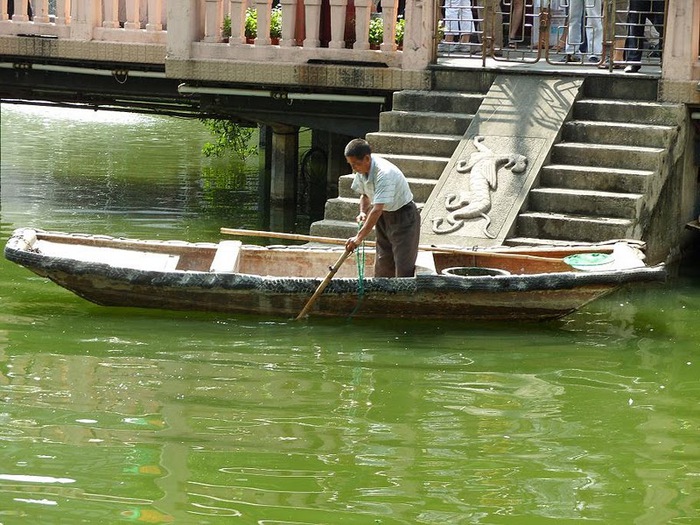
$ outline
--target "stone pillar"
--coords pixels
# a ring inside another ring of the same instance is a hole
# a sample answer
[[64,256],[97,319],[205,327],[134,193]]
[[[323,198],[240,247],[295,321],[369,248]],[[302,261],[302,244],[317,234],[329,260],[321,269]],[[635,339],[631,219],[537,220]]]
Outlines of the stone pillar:
[[663,46],[662,73],[659,97],[662,101],[689,103],[700,103],[700,69],[698,65],[700,52],[700,0],[669,0],[667,7],[667,13],[665,35]]
[[245,19],[247,2],[244,0],[230,0],[229,14],[231,21],[231,34],[229,40],[229,45],[240,45],[246,43],[245,30]]
[[291,47],[296,45],[296,37],[295,32],[296,28],[297,0],[279,0],[282,7],[282,37],[280,40],[280,47]]
[[396,21],[398,8],[398,0],[381,0],[382,15],[383,23],[383,41],[380,45],[380,50],[391,52],[395,51],[397,47],[395,40]]
[[160,31],[163,29],[162,18],[162,0],[148,0],[148,8],[147,13],[148,17],[148,21],[146,25],[146,31]]
[[405,17],[406,22],[403,49],[402,68],[406,70],[425,70],[433,60],[435,54],[437,42],[437,12],[435,3],[425,0],[417,0],[410,2],[406,2]]
[[98,2],[87,0],[74,0],[71,4],[71,38],[77,40],[83,40],[87,41],[92,40],[95,27],[102,27],[102,2]]
[[321,0],[304,0],[305,12],[305,29],[306,37],[303,42],[303,47],[316,48],[320,46],[320,30]]
[[270,45],[271,41],[270,36],[271,8],[271,0],[255,0],[255,5],[257,12],[257,36],[255,40],[255,45]]
[[369,26],[371,14],[371,9],[373,5],[372,0],[355,0],[355,20],[356,40],[353,45],[353,49],[360,50],[366,50],[370,48],[368,39],[369,37]]
[[56,8],[55,21],[56,25],[65,25],[70,24],[71,19],[70,15],[71,9],[71,0],[57,0],[56,4]]
[[191,56],[191,43],[201,40],[200,21],[200,4],[199,0],[167,0],[167,18],[168,22],[167,43],[167,55],[169,59],[180,60],[188,60]]
[[104,0],[104,19],[101,27],[110,28],[119,28],[119,4],[118,0]]
[[36,23],[50,23],[49,12],[49,4],[48,0],[35,0],[33,4],[32,4],[35,10],[34,15],[33,21]]
[[345,48],[345,42],[344,37],[348,0],[330,0],[331,20],[331,39],[329,43],[329,48],[337,49],[341,49]]
[[271,161],[271,180],[270,199],[272,207],[294,208],[296,197],[296,184],[298,160],[298,128],[285,125],[276,125],[273,127]]
[[127,29],[136,30],[141,29],[140,16],[140,4],[139,0],[126,0],[126,21],[123,28]]

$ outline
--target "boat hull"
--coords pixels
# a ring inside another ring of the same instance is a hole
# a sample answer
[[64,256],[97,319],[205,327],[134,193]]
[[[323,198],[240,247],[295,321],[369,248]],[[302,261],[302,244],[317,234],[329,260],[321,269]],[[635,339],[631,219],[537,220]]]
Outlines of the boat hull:
[[[561,317],[606,294],[625,283],[660,279],[658,269],[641,268],[631,272],[586,273],[572,271],[547,274],[470,277],[466,278],[441,275],[428,275],[402,279],[370,278],[363,282],[363,294],[358,293],[359,280],[352,278],[339,278],[332,281],[318,300],[312,311],[312,316],[347,317],[492,320],[545,320]],[[229,313],[240,313],[287,317],[298,315],[320,282],[318,278],[272,277],[232,273],[148,271],[113,267],[105,264],[44,257],[36,253],[6,250],[6,257],[84,298],[99,305]]]

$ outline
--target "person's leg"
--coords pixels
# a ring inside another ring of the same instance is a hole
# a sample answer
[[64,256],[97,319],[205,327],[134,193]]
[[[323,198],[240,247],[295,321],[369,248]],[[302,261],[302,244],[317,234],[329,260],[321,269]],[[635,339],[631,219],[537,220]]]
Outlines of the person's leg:
[[629,62],[641,62],[641,55],[642,41],[644,33],[644,28],[646,16],[645,12],[648,12],[648,0],[631,0],[628,18],[629,32],[626,43],[626,60]]
[[582,27],[584,7],[584,0],[570,0],[568,19],[568,29],[565,52],[568,57],[578,53],[582,40]]
[[586,4],[586,31],[588,47],[587,54],[592,58],[598,58],[602,55],[603,39],[603,29],[601,11],[601,0],[585,0]]
[[391,238],[397,277],[412,277],[415,273],[415,263],[417,256],[420,232],[420,215],[414,203],[410,204],[394,214],[396,219],[392,227]]
[[512,47],[510,43],[515,44],[522,39],[523,35],[521,28],[524,8],[523,5],[523,0],[511,0],[511,6],[509,28],[509,46]]
[[374,277],[394,277],[396,272],[391,242],[388,236],[387,214],[385,212],[379,219],[375,227],[376,242],[374,272]]

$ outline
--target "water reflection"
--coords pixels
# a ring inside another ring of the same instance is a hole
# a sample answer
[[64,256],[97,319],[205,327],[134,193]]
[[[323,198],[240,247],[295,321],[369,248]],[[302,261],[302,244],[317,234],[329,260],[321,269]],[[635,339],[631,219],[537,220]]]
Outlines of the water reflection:
[[[622,290],[565,319],[547,324],[487,325],[455,322],[323,320],[303,322],[95,306],[16,266],[0,261],[0,442],[0,520],[4,523],[232,523],[528,523],[594,520],[607,523],[662,523],[697,519],[700,467],[697,451],[698,406],[696,313],[700,295],[691,281]],[[216,241],[224,217],[237,227],[251,217],[233,194],[246,191],[247,178],[219,179],[197,153],[202,139],[192,122],[168,119],[113,123],[11,115],[2,107],[2,236],[23,225],[147,238],[162,236]],[[40,140],[16,127],[43,131]]]

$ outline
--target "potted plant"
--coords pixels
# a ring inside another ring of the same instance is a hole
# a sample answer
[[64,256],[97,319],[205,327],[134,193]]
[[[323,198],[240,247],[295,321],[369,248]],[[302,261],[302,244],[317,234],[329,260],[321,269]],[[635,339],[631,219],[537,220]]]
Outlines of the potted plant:
[[[379,47],[383,42],[383,19],[380,17],[374,17],[370,20],[369,31],[369,41],[371,49],[379,49]],[[400,49],[401,47],[402,49],[405,29],[405,20],[401,15],[397,20],[395,31],[395,42]]]
[[383,43],[383,20],[380,15],[379,17],[374,17],[370,20],[369,29],[369,33],[368,38],[371,49],[379,49],[380,44]]
[[253,42],[257,36],[257,10],[253,8],[247,8],[245,13],[245,17],[244,34],[248,43],[253,43]]
[[279,44],[279,40],[282,35],[282,5],[278,5],[271,10],[270,27],[270,36],[273,45]]
[[403,46],[404,35],[405,31],[405,20],[402,15],[397,20],[395,32],[395,41],[400,50]]
[[224,42],[228,42],[230,38],[231,34],[231,20],[229,15],[225,15],[222,27],[222,35]]

